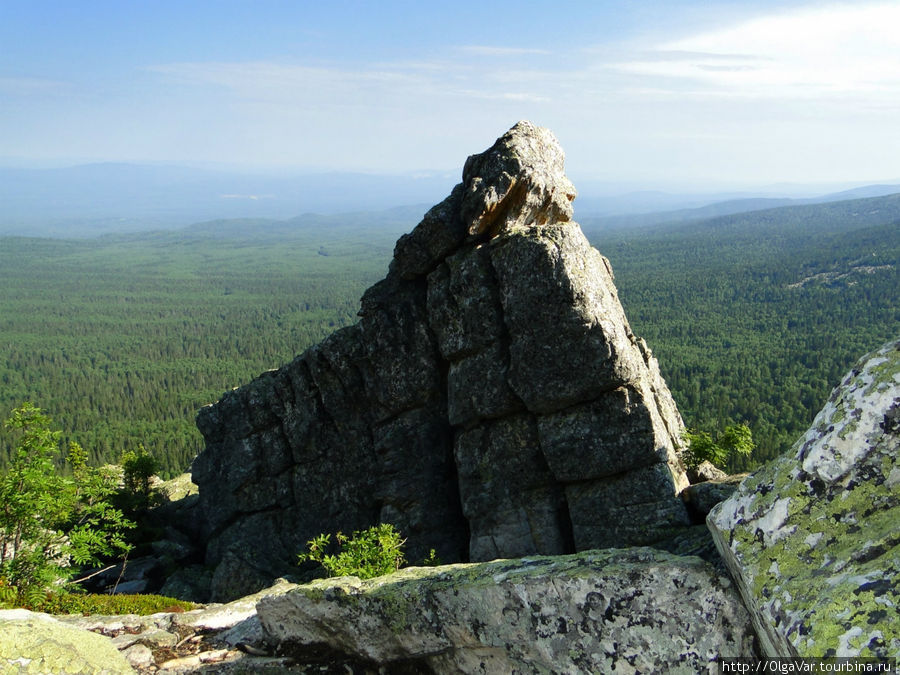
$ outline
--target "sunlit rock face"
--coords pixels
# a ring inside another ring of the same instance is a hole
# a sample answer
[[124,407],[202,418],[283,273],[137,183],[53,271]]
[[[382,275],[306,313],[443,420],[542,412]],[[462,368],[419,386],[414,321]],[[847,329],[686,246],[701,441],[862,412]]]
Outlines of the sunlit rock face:
[[225,600],[256,590],[295,567],[296,554],[316,533],[362,529],[378,522],[391,522],[406,536],[409,560],[422,560],[432,547],[445,562],[540,554],[560,554],[600,547],[650,544],[688,522],[684,505],[676,496],[688,483],[675,451],[684,425],[646,343],[633,335],[618,299],[609,262],[589,244],[572,216],[573,186],[564,173],[564,154],[550,131],[521,121],[487,150],[466,160],[462,183],[398,241],[387,276],[363,294],[359,323],[336,333],[280,369],[266,373],[199,412],[198,423],[207,445],[192,467],[206,524],[207,563],[214,566],[213,596]]
[[736,493],[711,512],[707,521],[720,552],[738,582],[764,648],[768,655],[900,657],[900,530],[900,341],[894,341],[862,359],[836,388],[804,437],[800,438],[788,454],[746,478]]
[[134,672],[126,659],[107,638],[85,630],[68,625],[46,614],[32,612],[22,609],[0,610],[0,672],[29,674],[64,673],[96,673],[125,674]]
[[698,557],[677,557],[648,547],[584,552],[568,556],[530,558],[401,570],[397,573],[365,581],[352,577],[320,580],[262,600],[256,609],[267,638],[287,651],[326,647],[332,655],[383,668],[388,672],[457,673],[719,673],[721,655],[755,657],[755,641],[749,616],[730,580]]

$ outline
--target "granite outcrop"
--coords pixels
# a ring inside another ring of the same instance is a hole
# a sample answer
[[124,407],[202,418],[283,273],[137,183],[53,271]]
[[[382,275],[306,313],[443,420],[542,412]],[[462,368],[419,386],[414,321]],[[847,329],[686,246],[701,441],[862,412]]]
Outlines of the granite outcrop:
[[678,453],[683,423],[649,348],[632,332],[618,298],[609,262],[589,244],[571,215],[575,189],[564,173],[564,155],[551,132],[521,121],[487,150],[466,160],[461,183],[398,243],[386,277],[363,294],[358,323],[337,332],[280,369],[267,372],[200,411],[197,422],[206,446],[192,465],[205,529],[206,563],[213,567],[212,598],[224,601],[258,589],[295,568],[296,555],[317,533],[363,529],[379,522],[391,522],[406,536],[409,561],[423,560],[432,548],[446,562],[571,553],[595,548],[651,544],[690,522],[679,493],[688,483]]
[[177,613],[107,616],[50,616],[19,610],[0,612],[0,670],[41,673],[128,672],[169,674],[278,672],[315,673],[458,673],[719,672],[717,659],[723,656],[756,656],[753,627],[739,595],[724,571],[698,559],[640,547],[624,550],[591,551],[570,555],[403,569],[391,575],[363,581],[355,577],[333,578],[300,585],[279,580],[275,585],[237,600]]
[[336,657],[370,665],[371,672],[460,673],[718,673],[720,657],[755,656],[755,638],[750,620],[731,581],[706,562],[694,557],[678,557],[647,547],[583,552],[567,556],[539,557],[453,565],[436,568],[408,568],[387,576],[365,581],[350,577],[321,580],[261,600],[256,608],[265,634],[283,650],[301,653],[313,647],[325,648]]
[[767,656],[900,658],[900,528],[900,340],[894,340],[858,362],[835,389],[807,433],[796,442],[790,452],[747,477],[732,497],[716,506],[706,519],[721,555],[741,591]]

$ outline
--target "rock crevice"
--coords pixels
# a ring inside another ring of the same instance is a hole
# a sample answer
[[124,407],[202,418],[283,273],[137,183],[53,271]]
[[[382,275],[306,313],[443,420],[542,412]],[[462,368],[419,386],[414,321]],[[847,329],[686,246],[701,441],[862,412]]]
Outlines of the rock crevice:
[[[600,547],[650,544],[689,521],[678,494],[688,483],[676,453],[683,424],[650,351],[633,335],[618,299],[609,262],[589,244],[571,215],[575,189],[564,173],[564,155],[551,132],[521,121],[485,152],[467,159],[461,183],[397,243],[387,276],[363,294],[359,323],[336,333],[283,367],[231,392],[199,413],[198,425],[207,442],[192,469],[208,525],[207,564],[217,565],[214,598],[227,599],[262,588],[266,571],[273,577],[286,573],[306,541],[322,531],[362,529],[389,520],[408,537],[408,558],[421,561],[432,547],[445,562],[540,554],[559,554]],[[265,520],[257,516],[262,503],[275,508]]]

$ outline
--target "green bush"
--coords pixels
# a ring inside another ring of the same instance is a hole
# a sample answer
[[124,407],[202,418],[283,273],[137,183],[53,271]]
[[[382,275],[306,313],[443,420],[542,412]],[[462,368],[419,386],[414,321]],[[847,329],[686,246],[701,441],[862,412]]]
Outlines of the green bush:
[[335,535],[340,552],[333,554],[327,552],[331,545],[331,534],[321,534],[308,542],[309,553],[299,553],[298,560],[302,563],[310,561],[320,563],[330,576],[356,576],[362,579],[368,579],[394,572],[406,563],[402,549],[405,542],[391,524],[383,523],[363,531],[356,531],[349,537],[340,532]]
[[434,567],[442,565],[442,560],[436,555],[436,550],[432,548],[429,552],[429,554],[422,562],[422,566]]
[[0,579],[3,589],[1,601],[13,596],[30,603],[41,596],[47,588],[67,579],[78,565],[92,566],[104,559],[127,553],[131,546],[124,540],[124,532],[135,525],[109,502],[116,488],[116,478],[108,470],[88,466],[85,452],[76,442],[70,445],[66,458],[72,477],[61,476],[53,462],[59,452],[60,431],[50,431],[50,420],[36,407],[26,402],[14,410],[3,427],[18,439],[9,469],[0,476]]
[[729,425],[714,438],[710,433],[704,431],[686,430],[681,436],[688,446],[683,459],[688,469],[695,468],[705,460],[720,468],[725,466],[729,458],[737,454],[749,456],[754,448],[751,431],[746,424]]

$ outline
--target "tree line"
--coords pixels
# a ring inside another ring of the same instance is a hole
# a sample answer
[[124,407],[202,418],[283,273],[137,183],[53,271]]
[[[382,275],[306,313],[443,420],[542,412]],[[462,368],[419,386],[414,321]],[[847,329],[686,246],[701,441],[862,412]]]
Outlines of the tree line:
[[[78,439],[94,464],[117,461],[121,454],[142,444],[159,460],[161,476],[183,473],[203,442],[193,422],[198,409],[264,371],[279,366],[335,330],[356,321],[359,298],[365,288],[384,275],[392,241],[381,248],[360,242],[332,246],[334,254],[321,256],[319,239],[302,238],[248,243],[214,237],[163,234],[68,241],[7,238],[0,240],[0,408],[6,413],[24,401],[32,401],[51,414],[62,429],[62,442]],[[12,449],[7,440],[0,439],[0,470],[8,464]]]

